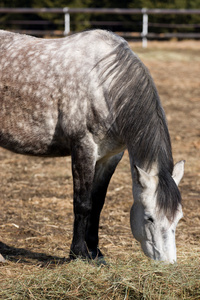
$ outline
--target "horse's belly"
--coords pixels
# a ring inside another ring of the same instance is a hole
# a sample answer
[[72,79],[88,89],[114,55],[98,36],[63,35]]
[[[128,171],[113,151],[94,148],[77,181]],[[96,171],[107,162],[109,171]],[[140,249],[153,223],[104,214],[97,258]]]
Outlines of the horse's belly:
[[40,137],[40,136],[32,138],[26,138],[25,140],[20,136],[16,137],[9,134],[5,134],[0,131],[0,147],[2,147],[16,153],[29,155],[40,156],[47,156],[51,157],[66,156],[70,155],[70,147],[68,141],[57,138],[57,139],[53,138],[49,141],[45,138]]
[[22,154],[26,154],[40,156],[63,156],[70,155],[70,145],[69,141],[63,132],[59,125],[57,125],[51,119],[51,123],[49,120],[43,120],[43,122],[36,122],[29,116],[29,122],[27,122],[21,117],[17,115],[14,119],[10,116],[3,116],[0,112],[0,146],[14,152]]

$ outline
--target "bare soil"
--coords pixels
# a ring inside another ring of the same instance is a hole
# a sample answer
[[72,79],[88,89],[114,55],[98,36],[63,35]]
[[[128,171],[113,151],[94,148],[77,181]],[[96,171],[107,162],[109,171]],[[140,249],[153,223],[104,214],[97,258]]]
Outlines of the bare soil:
[[[20,262],[26,265],[42,265],[49,261],[56,261],[68,256],[72,236],[73,220],[73,193],[71,169],[71,158],[37,158],[17,155],[0,148],[0,164],[1,168],[0,179],[0,251],[9,261]],[[200,239],[200,42],[193,41],[175,42],[150,42],[147,49],[142,49],[140,44],[131,44],[132,48],[141,58],[150,70],[157,87],[167,116],[173,148],[174,162],[185,159],[186,161],[184,178],[180,185],[183,201],[184,218],[180,222],[177,228],[177,237],[178,257],[191,255],[192,251],[200,251]],[[135,251],[141,251],[137,243],[132,236],[129,224],[129,213],[133,201],[131,187],[131,178],[128,155],[126,152],[113,177],[108,190],[105,206],[102,213],[100,227],[100,247],[105,255],[112,257],[122,257],[127,253],[133,255]]]

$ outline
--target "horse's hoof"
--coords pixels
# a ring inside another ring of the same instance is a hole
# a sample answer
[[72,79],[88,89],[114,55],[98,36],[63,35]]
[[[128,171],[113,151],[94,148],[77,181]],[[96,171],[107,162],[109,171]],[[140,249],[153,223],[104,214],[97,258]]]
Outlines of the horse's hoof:
[[106,260],[105,260],[104,256],[103,256],[96,258],[94,261],[97,266],[103,265],[106,266],[107,264]]
[[98,265],[106,265],[106,262],[102,253],[99,248],[94,248],[96,249],[90,249],[86,252],[88,253],[84,255],[79,254],[79,255],[74,254],[71,250],[69,256],[68,261],[71,261],[79,258],[80,259],[88,261],[93,262]]
[[103,255],[99,248],[94,248],[96,249],[89,249],[89,254],[90,258],[94,260],[94,259],[98,259],[103,257]]
[[104,264],[102,265],[106,265],[106,262],[102,253],[99,248],[95,248],[97,249],[90,249],[89,252],[90,257],[96,264],[100,265]]

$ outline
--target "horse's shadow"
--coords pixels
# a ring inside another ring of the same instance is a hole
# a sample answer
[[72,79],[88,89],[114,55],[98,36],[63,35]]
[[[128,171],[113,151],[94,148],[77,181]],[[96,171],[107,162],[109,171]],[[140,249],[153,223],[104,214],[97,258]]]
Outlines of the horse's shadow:
[[24,249],[25,248],[14,248],[16,247],[9,246],[1,242],[0,243],[0,252],[4,258],[8,261],[29,264],[34,264],[43,267],[48,266],[52,266],[52,267],[57,265],[67,263],[70,261],[69,258],[46,255],[45,253],[39,253]]

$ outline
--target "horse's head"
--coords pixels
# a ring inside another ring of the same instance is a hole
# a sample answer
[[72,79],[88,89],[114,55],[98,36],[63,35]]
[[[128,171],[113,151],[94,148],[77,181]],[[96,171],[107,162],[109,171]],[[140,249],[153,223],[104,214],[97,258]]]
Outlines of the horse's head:
[[[133,235],[140,243],[145,254],[152,259],[172,263],[176,261],[176,254],[175,233],[176,227],[183,214],[181,204],[178,204],[176,211],[173,214],[173,218],[169,218],[165,210],[158,208],[158,198],[157,188],[159,179],[157,175],[152,176],[136,166],[137,179],[133,186],[134,203],[131,210],[130,220],[131,222],[131,227]],[[177,187],[182,177],[184,172],[184,162],[182,161],[175,165],[173,172],[172,177]]]

